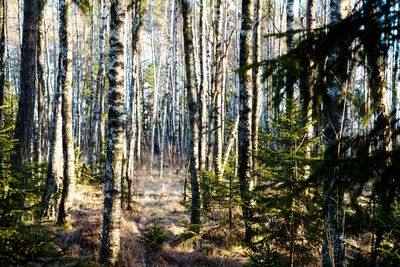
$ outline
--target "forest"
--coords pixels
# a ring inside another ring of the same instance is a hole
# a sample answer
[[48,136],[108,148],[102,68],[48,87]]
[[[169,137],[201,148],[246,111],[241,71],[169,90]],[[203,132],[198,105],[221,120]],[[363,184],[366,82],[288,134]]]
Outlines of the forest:
[[400,114],[399,110],[400,60],[400,2],[395,0],[13,0],[0,0],[0,266],[245,266],[249,267],[286,266],[361,267],[400,266]]

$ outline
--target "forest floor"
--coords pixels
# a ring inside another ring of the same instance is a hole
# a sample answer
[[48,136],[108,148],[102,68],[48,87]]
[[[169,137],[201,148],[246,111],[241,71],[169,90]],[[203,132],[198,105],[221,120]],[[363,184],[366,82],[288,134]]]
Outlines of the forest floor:
[[[137,172],[134,182],[135,191],[134,196],[135,205],[132,212],[124,211],[121,221],[121,246],[122,254],[119,266],[242,266],[247,260],[245,252],[239,243],[228,237],[227,231],[210,223],[202,229],[202,234],[194,236],[189,234],[186,230],[189,224],[189,212],[182,204],[183,196],[184,174],[178,173],[174,170],[166,170],[162,178],[159,177],[158,172]],[[56,235],[60,248],[66,249],[66,254],[82,261],[81,266],[96,266],[98,261],[101,238],[102,220],[103,190],[100,186],[92,185],[78,185],[74,206],[72,213],[72,224],[70,229],[58,230]],[[167,236],[167,241],[163,245],[161,252],[154,253],[150,251],[140,241],[144,231],[155,223],[163,228]]]

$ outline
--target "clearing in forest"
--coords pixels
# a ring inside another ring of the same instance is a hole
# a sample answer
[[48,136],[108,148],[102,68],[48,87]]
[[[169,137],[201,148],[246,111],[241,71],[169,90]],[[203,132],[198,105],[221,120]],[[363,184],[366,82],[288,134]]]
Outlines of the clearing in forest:
[[[194,235],[186,230],[190,221],[189,213],[183,205],[184,175],[173,170],[167,170],[161,179],[157,173],[142,172],[138,171],[134,179],[134,212],[124,211],[121,221],[121,246],[122,254],[120,266],[242,266],[246,260],[243,250],[240,246],[228,246],[229,242],[223,230],[209,227],[203,231],[208,234]],[[67,255],[80,259],[96,266],[99,256],[99,249],[101,240],[103,197],[103,191],[101,187],[96,185],[79,185],[74,203],[72,229],[58,234],[61,247],[67,248]],[[161,252],[152,252],[140,241],[143,237],[143,232],[155,225],[161,226],[168,237],[163,244]]]

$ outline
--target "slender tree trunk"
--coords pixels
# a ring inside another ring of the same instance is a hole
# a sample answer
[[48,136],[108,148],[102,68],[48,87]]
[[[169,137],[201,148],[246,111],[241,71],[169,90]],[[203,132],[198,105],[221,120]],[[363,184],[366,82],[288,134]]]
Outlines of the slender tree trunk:
[[45,7],[40,7],[38,21],[38,44],[37,57],[38,85],[37,108],[38,123],[37,126],[37,140],[36,148],[37,146],[36,156],[38,163],[42,162],[42,158],[44,154],[44,131],[45,127],[44,104],[45,85],[44,70],[44,44],[43,21],[43,8]]
[[[48,82],[47,89],[47,110],[51,117],[48,121],[49,122],[48,133],[49,142],[48,160],[48,164],[46,177],[45,188],[42,197],[42,208],[39,212],[39,216],[42,217],[46,216],[51,217],[56,215],[58,210],[59,186],[63,177],[63,169],[62,162],[63,164],[62,143],[62,133],[61,128],[62,128],[61,105],[61,88],[55,84],[54,89],[53,102],[50,95],[50,82],[51,78],[50,67],[50,57],[48,51],[47,35],[45,35],[45,44],[46,46]],[[56,73],[57,60],[54,56],[54,72]],[[44,25],[46,30],[46,20],[44,16],[43,19]],[[53,20],[53,28],[55,23]]]
[[[150,125],[150,170],[151,172],[153,167],[154,161],[155,139],[155,135],[158,106],[158,95],[157,72],[156,52],[155,43],[155,38],[154,15],[154,0],[152,0],[151,11],[151,41],[153,72],[153,104]],[[161,62],[158,63],[161,64]]]
[[214,145],[213,150],[213,163],[215,172],[218,178],[221,172],[222,158],[222,115],[221,117],[222,109],[222,72],[223,48],[222,25],[223,20],[222,15],[223,5],[223,1],[219,0],[215,0],[215,4],[214,33],[214,62],[213,67],[214,67],[212,100],[213,102],[213,108],[212,112],[213,120]]
[[97,74],[96,87],[96,93],[97,91],[96,100],[99,103],[96,105],[97,123],[97,135],[96,142],[95,146],[96,146],[97,155],[101,155],[103,152],[103,139],[102,120],[104,101],[105,81],[106,77],[105,70],[105,44],[104,39],[105,39],[107,7],[107,0],[100,0],[101,10],[101,18],[99,30],[99,52],[98,59],[99,65]]
[[57,221],[59,225],[70,221],[70,211],[72,207],[75,193],[75,163],[74,142],[72,126],[72,51],[71,46],[72,42],[72,38],[71,34],[72,30],[70,18],[70,10],[71,0],[60,0],[59,3],[60,24],[59,29],[60,47],[59,70],[58,84],[62,95],[62,117],[63,157],[64,161],[63,174],[63,186]]
[[225,154],[223,160],[222,167],[222,171],[220,175],[220,178],[222,178],[226,167],[228,163],[229,157],[232,149],[236,141],[237,137],[237,132],[239,121],[239,117],[237,116],[234,123],[233,127],[231,131],[231,135],[227,144],[227,146]]
[[40,214],[40,217],[46,216],[48,217],[53,216],[57,213],[58,209],[58,201],[59,186],[62,180],[63,176],[63,171],[62,164],[63,160],[62,145],[62,134],[61,130],[62,126],[61,105],[61,97],[60,88],[56,86],[54,94],[54,102],[52,108],[52,112],[53,116],[51,121],[51,125],[49,133],[50,141],[49,155],[49,159],[46,177],[46,181],[45,188],[42,198],[43,207]]
[[[293,115],[294,97],[294,81],[293,72],[294,67],[291,63],[287,69],[286,80],[286,114],[289,124],[289,131],[292,132]],[[287,53],[290,53],[293,47],[294,13],[293,7],[294,3],[294,0],[287,0],[286,7],[286,41]],[[294,238],[295,226],[293,220],[293,211],[294,199],[291,199],[290,209],[289,228],[290,243],[289,248],[289,254],[290,266],[293,266],[294,262],[294,255],[295,245]],[[289,145],[287,152],[291,155],[293,154],[291,145]],[[289,176],[295,175],[293,169],[288,169]]]
[[[238,137],[238,173],[242,203],[242,208],[243,218],[245,222],[245,241],[250,242],[252,235],[252,230],[250,220],[252,218],[251,203],[251,199],[249,195],[252,163],[251,142],[252,130],[252,106],[253,96],[252,71],[251,70],[241,71],[239,75],[239,114]],[[252,37],[254,4],[254,0],[242,0],[242,23],[240,33],[240,50],[239,67],[242,68],[247,67],[252,64],[253,38]]]
[[[253,170],[256,169],[257,161],[255,157],[258,149],[258,140],[260,119],[259,112],[260,114],[261,96],[261,77],[260,68],[254,67],[252,70],[253,100],[252,105],[252,141],[251,139],[252,147],[252,154],[253,158],[252,161],[253,167],[252,165]],[[254,2],[253,42],[253,62],[261,62],[261,23],[262,1],[256,0]]]
[[[399,40],[398,40],[395,45],[395,54],[393,59],[393,63],[394,65],[392,71],[392,82],[391,86],[392,90],[392,106],[391,110],[393,113],[393,120],[396,121],[398,116],[397,117],[398,109],[398,81],[400,77],[399,74],[399,66],[400,48],[400,44]],[[392,146],[393,150],[397,149],[398,147],[398,137],[396,133],[398,129],[398,122],[392,126]]]
[[137,138],[135,143],[135,147],[136,163],[138,167],[141,166],[141,159],[142,151],[141,153],[142,123],[142,111],[141,107],[142,107],[141,97],[140,78],[141,72],[140,63],[141,65],[140,56],[140,50],[138,47],[138,54],[136,60],[137,60],[136,67],[137,78],[135,82],[136,82],[136,87],[137,89],[135,93],[136,107],[136,122]]
[[[20,85],[20,92],[17,117],[14,138],[19,141],[15,145],[15,153],[12,157],[13,171],[23,172],[19,185],[23,188],[26,186],[28,174],[26,168],[30,160],[31,145],[36,91],[36,76],[38,27],[38,0],[24,0],[24,15],[23,32],[21,54]],[[24,196],[21,195],[16,197],[18,198],[17,208],[22,208],[24,205]]]
[[[90,101],[89,103],[90,107],[89,130],[89,140],[88,162],[90,165],[92,172],[95,173],[97,169],[96,167],[97,163],[97,146],[98,140],[97,129],[98,111],[98,107],[99,103],[98,98],[99,94],[97,92],[98,88],[95,83],[96,82],[94,74],[95,56],[95,50],[94,46],[95,41],[94,8],[94,2],[95,1],[91,0],[90,10],[89,14],[90,26],[89,41],[90,47],[89,51],[90,57],[90,64],[89,68],[90,72],[89,76],[90,78]],[[99,61],[98,64],[102,64],[104,63]],[[99,66],[99,70],[103,68]]]
[[125,101],[124,88],[124,70],[123,47],[123,26],[125,14],[125,3],[121,0],[116,0],[111,2],[110,17],[110,47],[109,54],[110,62],[108,78],[109,80],[108,103],[108,115],[107,148],[105,182],[105,194],[103,216],[103,229],[101,246],[100,251],[100,261],[106,265],[115,266],[117,265],[120,252],[121,193],[121,179],[123,150],[124,130],[124,105]]
[[[300,93],[302,101],[302,114],[305,119],[306,117],[306,127],[305,132],[308,142],[312,139],[314,130],[313,123],[313,107],[314,89],[312,85],[313,79],[313,75],[311,66],[313,63],[308,59],[304,59],[302,64],[301,75],[299,85],[300,89]],[[307,0],[306,15],[306,37],[308,38],[312,36],[311,30],[316,28],[315,18],[316,6],[314,0]],[[312,147],[311,143],[306,145],[305,157],[307,158],[311,157]],[[310,165],[305,165],[304,170],[305,173],[304,176],[306,180],[309,177],[310,173]]]
[[199,39],[199,62],[201,74],[200,76],[199,93],[199,138],[199,169],[202,181],[202,202],[204,210],[208,210],[209,202],[209,187],[205,174],[206,169],[207,149],[207,100],[208,84],[207,61],[207,44],[206,39],[207,29],[206,25],[207,19],[207,1],[203,0],[200,0],[199,5],[200,10],[199,17],[200,38]]
[[207,4],[203,2],[206,0],[200,0],[199,5],[200,11],[199,15],[200,19],[199,20],[200,24],[199,26],[200,30],[199,55],[201,75],[200,75],[199,98],[199,105],[200,109],[199,114],[199,122],[200,120],[199,129],[200,132],[199,137],[199,171],[205,171],[206,165],[207,138],[206,131],[206,119],[207,105],[206,100],[208,87],[207,86],[207,57],[206,28],[207,8]]
[[[294,23],[294,12],[293,10],[294,0],[287,0],[286,7],[286,41],[287,51],[288,53],[292,50],[293,46],[293,36],[294,36],[293,32],[294,28],[293,29]],[[294,88],[293,67],[291,64],[287,70],[286,81],[286,112],[289,120],[291,120],[292,116],[293,96],[294,92]]]
[[189,0],[180,0],[183,19],[184,55],[185,53],[185,70],[186,82],[185,84],[187,96],[187,101],[189,113],[190,128],[189,133],[189,155],[191,179],[192,200],[191,207],[191,224],[196,225],[200,225],[200,197],[198,181],[198,104],[197,100],[194,63],[193,36],[191,26],[191,6]]
[[139,75],[138,71],[139,67],[138,66],[139,62],[138,53],[139,38],[141,26],[140,1],[135,1],[131,14],[132,14],[132,24],[131,33],[132,31],[131,42],[132,63],[131,72],[131,82],[129,94],[129,103],[130,120],[127,126],[128,131],[127,136],[127,163],[126,174],[125,174],[127,182],[128,189],[127,202],[127,209],[130,210],[132,209],[131,205],[132,199],[132,180],[135,156],[135,141],[137,138],[137,126],[136,122],[137,114],[137,95],[135,91],[138,91],[138,84]]
[[[5,62],[4,58],[5,50],[5,21],[4,14],[5,16],[4,8],[5,10],[4,0],[0,0],[0,106],[4,106],[4,101],[5,71]],[[4,110],[0,109],[0,130],[2,129],[3,121],[3,111]],[[0,161],[0,166],[1,164],[1,159]]]
[[164,106],[163,111],[161,115],[162,117],[161,121],[160,138],[160,159],[159,178],[161,181],[163,173],[164,156],[165,150],[164,152],[165,142],[165,135],[166,129],[167,111],[167,106],[165,103]]

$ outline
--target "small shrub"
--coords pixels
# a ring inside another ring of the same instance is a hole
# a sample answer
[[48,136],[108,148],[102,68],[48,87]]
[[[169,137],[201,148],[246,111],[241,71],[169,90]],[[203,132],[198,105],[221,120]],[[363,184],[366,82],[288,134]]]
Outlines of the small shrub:
[[146,247],[146,249],[152,252],[159,252],[162,250],[162,246],[164,242],[168,239],[168,237],[163,228],[155,222],[153,222],[153,224],[146,229],[144,231],[139,241]]

